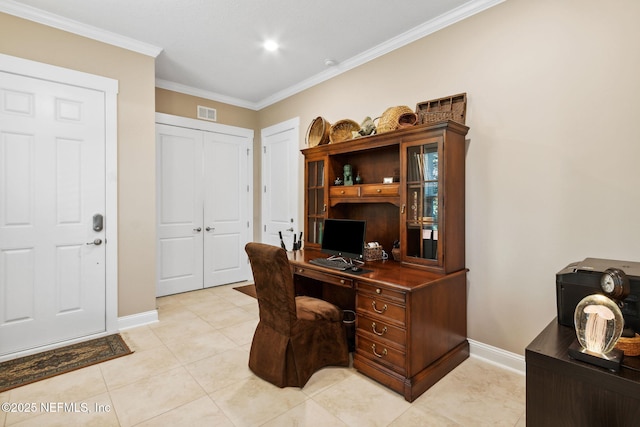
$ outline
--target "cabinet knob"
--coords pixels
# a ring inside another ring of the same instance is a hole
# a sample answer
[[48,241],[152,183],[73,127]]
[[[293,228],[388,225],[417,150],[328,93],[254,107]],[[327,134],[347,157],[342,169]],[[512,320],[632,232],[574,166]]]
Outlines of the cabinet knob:
[[346,191],[342,190],[341,189],[340,194],[345,194],[345,192]]
[[377,294],[381,294],[381,289],[380,288],[376,288],[376,292]]
[[381,189],[378,188],[376,191],[377,193],[381,193]]
[[343,279],[341,279],[340,282],[341,284],[345,284],[345,280]]

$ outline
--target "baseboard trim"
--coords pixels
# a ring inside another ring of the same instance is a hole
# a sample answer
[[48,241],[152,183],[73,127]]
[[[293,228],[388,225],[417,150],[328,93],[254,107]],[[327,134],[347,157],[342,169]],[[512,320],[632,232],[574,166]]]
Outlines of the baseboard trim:
[[515,372],[524,376],[526,372],[526,366],[524,357],[514,353],[509,352],[499,348],[495,347],[469,339],[468,339],[470,347],[470,357],[478,358],[501,367]]
[[158,316],[158,310],[152,310],[145,312],[139,313],[132,315],[120,317],[118,319],[118,330],[124,330],[150,324],[155,323],[159,321]]

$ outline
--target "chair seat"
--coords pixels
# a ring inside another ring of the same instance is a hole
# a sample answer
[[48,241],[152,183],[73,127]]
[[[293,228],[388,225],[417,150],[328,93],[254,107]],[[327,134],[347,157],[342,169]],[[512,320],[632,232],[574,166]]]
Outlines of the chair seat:
[[295,298],[296,306],[296,315],[299,320],[326,320],[336,322],[342,321],[342,310],[333,304],[323,300],[307,296],[299,296]]

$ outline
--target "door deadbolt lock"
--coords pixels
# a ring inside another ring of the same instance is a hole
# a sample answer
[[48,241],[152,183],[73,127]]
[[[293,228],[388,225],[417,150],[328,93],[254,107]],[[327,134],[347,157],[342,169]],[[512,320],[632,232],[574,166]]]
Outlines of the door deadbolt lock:
[[102,240],[98,238],[97,238],[92,242],[86,243],[86,245],[94,245],[98,246],[102,244]]
[[104,222],[103,215],[98,213],[95,213],[93,217],[93,230],[97,232],[102,231],[104,227]]

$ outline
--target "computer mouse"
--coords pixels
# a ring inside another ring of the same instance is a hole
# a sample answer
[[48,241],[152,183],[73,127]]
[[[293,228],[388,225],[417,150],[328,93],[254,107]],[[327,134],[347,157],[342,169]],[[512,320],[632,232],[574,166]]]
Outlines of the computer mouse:
[[351,266],[351,270],[355,272],[358,272],[362,270],[361,268],[357,266],[353,266],[352,268]]

